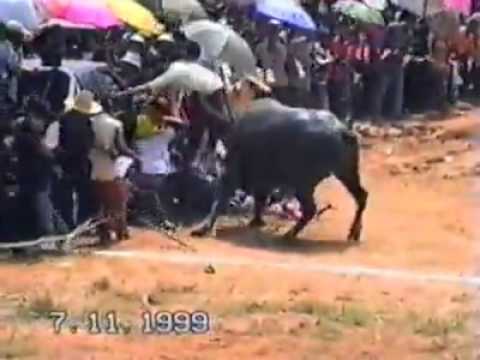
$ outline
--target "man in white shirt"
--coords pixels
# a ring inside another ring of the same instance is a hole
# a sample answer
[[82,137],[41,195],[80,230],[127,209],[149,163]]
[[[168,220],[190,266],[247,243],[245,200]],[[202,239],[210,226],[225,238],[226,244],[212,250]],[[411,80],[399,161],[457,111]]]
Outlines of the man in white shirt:
[[100,227],[100,238],[103,243],[107,243],[111,241],[111,231],[115,232],[117,241],[124,240],[129,238],[127,223],[127,213],[128,187],[125,181],[117,172],[117,164],[119,156],[123,155],[139,161],[139,159],[135,153],[127,147],[124,135],[122,123],[118,120],[103,112],[92,117],[92,125],[95,136],[95,141],[90,156],[92,167],[91,177],[93,181],[94,188],[101,213],[107,218],[107,222]]
[[[279,101],[284,102],[288,99],[288,93],[287,89],[289,84],[286,68],[287,57],[288,53],[287,48],[280,38],[280,23],[275,20],[271,20],[268,25],[266,38],[257,46],[255,53],[260,62],[265,75],[265,79],[268,84],[272,86],[273,94]],[[268,77],[271,75],[273,79]]]

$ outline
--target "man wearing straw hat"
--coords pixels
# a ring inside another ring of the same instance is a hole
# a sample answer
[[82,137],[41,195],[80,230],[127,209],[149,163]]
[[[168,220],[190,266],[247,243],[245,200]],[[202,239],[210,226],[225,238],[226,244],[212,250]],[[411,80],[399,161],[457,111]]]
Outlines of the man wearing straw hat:
[[91,179],[93,180],[93,187],[95,196],[99,206],[100,214],[106,217],[107,222],[100,226],[100,239],[103,244],[107,244],[111,242],[111,232],[115,233],[117,241],[124,240],[129,238],[127,223],[127,212],[128,188],[126,183],[117,172],[117,164],[118,158],[122,155],[132,159],[138,163],[140,162],[139,158],[126,144],[123,127],[121,122],[104,112],[100,104],[96,103],[92,93],[84,92],[78,96],[95,112],[92,117],[92,124],[94,135],[94,143],[90,153],[90,159],[92,163]]
[[[65,222],[71,229],[87,220],[93,213],[90,178],[91,166],[89,155],[94,143],[94,134],[91,120],[92,116],[101,112],[102,108],[97,104],[92,102],[93,94],[82,90],[77,97],[66,102],[68,110],[58,122],[58,133],[51,137],[49,141],[51,147],[56,147],[57,158],[62,170],[62,174],[57,193],[58,197],[58,206]],[[74,195],[76,195],[78,208],[76,213],[74,209]]]

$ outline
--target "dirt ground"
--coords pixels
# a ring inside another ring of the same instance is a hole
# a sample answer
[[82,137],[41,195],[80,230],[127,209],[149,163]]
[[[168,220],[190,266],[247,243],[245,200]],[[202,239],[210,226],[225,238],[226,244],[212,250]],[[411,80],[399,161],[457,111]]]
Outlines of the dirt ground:
[[[133,239],[114,247],[116,251],[138,251],[163,257],[108,257],[90,253],[65,257],[46,257],[30,261],[3,260],[0,266],[0,359],[203,359],[289,359],[365,360],[382,359],[475,359],[476,329],[478,313],[477,288],[450,283],[430,283],[392,277],[369,278],[362,276],[338,276],[315,270],[315,266],[355,267],[366,266],[378,269],[408,270],[420,274],[475,275],[477,255],[475,216],[478,204],[476,188],[480,167],[477,137],[480,127],[475,113],[425,125],[411,124],[401,129],[362,127],[362,177],[370,195],[365,221],[363,243],[353,247],[345,241],[354,210],[354,203],[338,182],[330,180],[318,186],[318,204],[331,203],[336,208],[310,225],[297,242],[284,244],[280,237],[291,224],[272,218],[264,230],[245,229],[246,219],[225,219],[221,221],[215,239],[190,239],[186,232],[180,237],[195,249],[184,249],[166,236],[137,230]],[[199,311],[208,312],[211,322],[209,334],[149,335],[142,333],[143,314],[168,311]],[[121,334],[87,335],[86,318],[96,311],[103,317],[111,310],[117,315]],[[52,312],[66,311],[69,315],[59,335],[54,333]],[[193,259],[212,259],[206,262],[165,261],[181,255]],[[247,267],[242,261],[257,265]]]

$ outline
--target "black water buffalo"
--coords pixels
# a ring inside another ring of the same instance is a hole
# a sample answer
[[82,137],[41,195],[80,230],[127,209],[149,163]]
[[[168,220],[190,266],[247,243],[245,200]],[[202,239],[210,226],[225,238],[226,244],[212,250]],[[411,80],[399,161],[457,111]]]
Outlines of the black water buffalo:
[[232,129],[226,144],[227,150],[224,172],[218,186],[216,198],[212,206],[211,211],[204,224],[193,232],[193,236],[204,236],[212,230],[220,213],[235,190],[242,189],[255,197],[255,216],[251,223],[252,226],[263,226],[262,214],[268,196],[277,188],[293,191],[302,206],[303,217],[285,236],[296,237],[316,215],[317,209],[314,198],[314,191],[319,182],[333,175],[344,185],[356,201],[357,209],[348,237],[348,241],[359,241],[362,228],[362,218],[367,202],[368,194],[361,184],[359,172],[359,144],[356,136],[330,112],[287,107],[274,100],[268,99],[255,100],[251,109],[241,117]]

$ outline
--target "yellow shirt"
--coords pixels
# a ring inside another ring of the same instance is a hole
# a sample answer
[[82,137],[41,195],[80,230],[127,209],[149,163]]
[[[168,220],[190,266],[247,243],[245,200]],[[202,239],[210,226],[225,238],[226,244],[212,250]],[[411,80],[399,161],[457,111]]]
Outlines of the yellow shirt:
[[154,136],[159,133],[159,130],[157,126],[152,123],[151,119],[147,116],[140,116],[139,119],[137,126],[135,137],[138,139],[145,139]]

